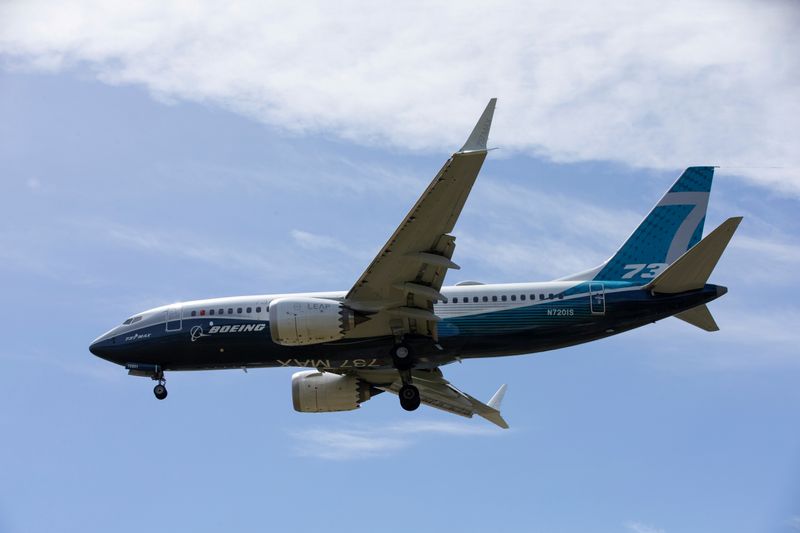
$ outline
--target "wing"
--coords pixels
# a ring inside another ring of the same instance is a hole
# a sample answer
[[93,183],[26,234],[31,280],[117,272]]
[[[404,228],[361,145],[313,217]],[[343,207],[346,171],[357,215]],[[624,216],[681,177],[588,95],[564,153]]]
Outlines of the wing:
[[349,336],[355,337],[413,333],[429,335],[436,339],[436,323],[438,319],[433,312],[433,303],[444,298],[439,292],[448,269],[459,267],[451,261],[455,245],[455,237],[450,235],[487,154],[487,142],[496,100],[491,99],[464,146],[448,160],[389,239],[346,296],[345,303],[351,308],[370,313],[371,319],[354,328]]
[[[500,410],[501,403],[506,391],[506,385],[501,386],[489,402],[485,404],[473,397],[459,390],[444,378],[440,370],[437,368],[433,370],[418,370],[412,371],[413,384],[419,389],[421,402],[432,407],[469,418],[476,414],[498,426],[505,429],[509,427],[501,415]],[[363,370],[356,373],[358,377],[372,384],[377,388],[397,395],[402,385],[399,374],[395,371],[369,370]]]

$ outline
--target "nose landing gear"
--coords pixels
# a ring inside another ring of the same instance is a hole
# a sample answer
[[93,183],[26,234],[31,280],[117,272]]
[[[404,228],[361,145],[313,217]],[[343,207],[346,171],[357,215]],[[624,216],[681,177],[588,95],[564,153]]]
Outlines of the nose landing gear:
[[155,396],[158,400],[163,400],[167,398],[168,392],[165,385],[166,381],[163,370],[159,368],[157,372],[153,376],[152,374],[152,379],[158,381],[158,384],[154,387],[153,391]]
[[153,390],[155,397],[159,400],[163,400],[167,397],[168,393],[165,385],[166,381],[163,370],[160,365],[140,363],[127,363],[126,366],[129,375],[140,377],[148,377],[155,381],[159,382],[158,383]]
[[160,383],[159,383],[153,389],[155,397],[159,400],[163,400],[167,397],[168,393],[168,392],[164,384]]

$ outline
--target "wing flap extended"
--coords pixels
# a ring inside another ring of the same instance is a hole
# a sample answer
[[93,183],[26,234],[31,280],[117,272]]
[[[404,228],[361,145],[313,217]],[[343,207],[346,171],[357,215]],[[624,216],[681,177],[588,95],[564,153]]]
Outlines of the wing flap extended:
[[[444,378],[439,368],[429,371],[418,370],[412,372],[413,384],[419,389],[421,402],[429,406],[464,417],[471,418],[475,415],[480,416],[506,430],[509,426],[500,413],[500,404],[506,391],[506,385],[502,385],[487,404],[483,403],[472,396],[461,391]],[[384,384],[375,386],[380,389],[394,394],[398,394],[402,385],[398,375],[389,385]],[[371,381],[370,371],[362,371],[357,374],[363,379]],[[385,373],[374,375],[378,379],[385,379]]]

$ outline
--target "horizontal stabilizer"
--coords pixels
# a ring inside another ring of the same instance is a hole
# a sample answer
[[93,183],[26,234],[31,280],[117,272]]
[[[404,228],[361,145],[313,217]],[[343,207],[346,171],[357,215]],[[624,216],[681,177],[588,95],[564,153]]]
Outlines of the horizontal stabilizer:
[[704,304],[674,315],[675,317],[680,319],[703,330],[711,332],[720,330],[716,323],[707,306]]
[[732,217],[724,222],[707,236],[681,256],[650,283],[647,287],[657,293],[678,293],[703,288],[741,221],[743,217]]

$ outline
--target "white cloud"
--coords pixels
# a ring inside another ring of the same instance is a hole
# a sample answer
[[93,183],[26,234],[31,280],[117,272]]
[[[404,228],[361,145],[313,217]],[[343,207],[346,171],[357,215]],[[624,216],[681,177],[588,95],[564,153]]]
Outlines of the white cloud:
[[781,263],[785,266],[795,265],[796,266],[800,265],[800,245],[792,243],[775,240],[769,240],[747,236],[737,236],[732,245],[752,254],[758,254],[768,257],[771,261]]
[[630,531],[634,533],[665,533],[665,530],[641,523],[642,522],[629,521],[624,524],[626,528]]
[[184,99],[215,104],[294,132],[320,132],[362,142],[377,142],[418,149],[457,148],[489,97],[500,97],[492,144],[564,161],[600,159],[647,167],[674,169],[697,163],[716,164],[778,190],[800,193],[800,97],[798,85],[800,9],[793,2],[635,1],[621,0],[611,4],[573,0],[558,2],[414,2],[401,5],[357,2],[306,2],[289,7],[284,3],[244,2],[221,9],[217,3],[156,2],[114,3],[93,0],[65,3],[33,1],[4,3],[0,8],[0,50],[12,66],[53,70],[88,64],[106,83],[141,84],[163,100]]
[[316,234],[300,230],[294,229],[290,233],[292,238],[297,245],[304,249],[313,251],[328,250],[334,251],[344,255],[360,259],[366,261],[369,257],[369,253],[354,250],[349,246],[334,237]]
[[545,280],[565,276],[594,267],[609,257],[639,223],[646,212],[636,213],[616,208],[604,208],[573,197],[526,188],[497,179],[487,179],[478,183],[470,201],[472,221],[468,229],[458,227],[455,260],[465,266],[476,262],[488,270],[504,277],[513,276],[515,281]]
[[307,456],[330,460],[354,460],[386,455],[403,450],[416,444],[422,436],[435,434],[457,436],[497,435],[503,433],[490,428],[462,422],[423,420],[416,420],[409,422],[395,423],[377,427],[373,425],[368,427],[342,428],[312,428],[289,432],[290,436],[295,440],[295,452],[302,456]]
[[200,261],[220,267],[274,273],[278,273],[282,270],[277,267],[274,260],[267,260],[264,255],[245,251],[231,247],[223,247],[206,244],[197,235],[176,235],[172,233],[160,232],[144,227],[136,228],[119,224],[111,224],[106,222],[102,227],[104,236],[113,242],[126,247],[153,252],[165,256],[186,258]]

